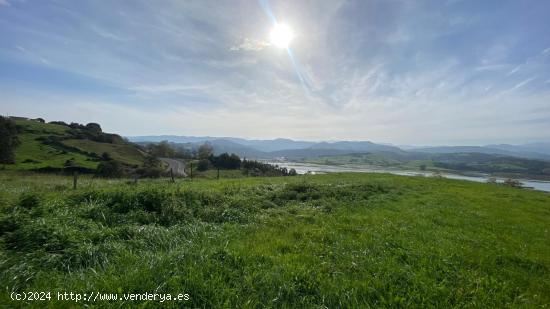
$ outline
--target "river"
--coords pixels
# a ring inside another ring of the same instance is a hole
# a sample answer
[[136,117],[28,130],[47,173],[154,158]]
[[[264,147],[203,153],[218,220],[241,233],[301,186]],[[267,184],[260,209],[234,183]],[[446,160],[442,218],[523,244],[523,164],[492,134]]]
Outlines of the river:
[[[325,165],[306,163],[284,162],[265,162],[267,163],[290,169],[294,168],[298,174],[313,173],[350,172],[388,173],[397,175],[416,176],[424,176],[431,177],[437,175],[433,172],[427,171],[412,171],[388,168],[347,165],[340,166],[330,165]],[[478,176],[470,176],[448,173],[439,173],[437,174],[445,178],[480,182],[486,182],[491,177],[488,175],[481,174]],[[517,179],[522,183],[524,187],[529,187],[541,191],[550,192],[550,182],[526,179]],[[503,182],[506,178],[500,178],[496,177],[497,182]]]

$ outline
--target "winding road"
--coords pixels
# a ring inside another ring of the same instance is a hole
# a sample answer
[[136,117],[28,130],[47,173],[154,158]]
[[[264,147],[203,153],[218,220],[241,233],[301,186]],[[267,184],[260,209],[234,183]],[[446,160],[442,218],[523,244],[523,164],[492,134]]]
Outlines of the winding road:
[[175,159],[171,158],[159,158],[160,160],[168,165],[167,167],[167,171],[171,171],[169,170],[172,169],[174,176],[187,177],[187,174],[185,172],[185,162],[182,160]]

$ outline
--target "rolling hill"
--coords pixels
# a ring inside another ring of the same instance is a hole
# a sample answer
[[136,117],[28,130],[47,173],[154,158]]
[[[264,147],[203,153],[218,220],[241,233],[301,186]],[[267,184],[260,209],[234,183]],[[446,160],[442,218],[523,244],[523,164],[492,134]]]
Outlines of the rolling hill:
[[100,156],[104,153],[108,153],[112,158],[126,165],[131,166],[141,165],[145,155],[135,144],[127,142],[115,134],[110,134],[88,128],[86,126],[73,123],[69,125],[61,122],[46,123],[41,121],[22,118],[13,118],[19,130],[18,138],[21,142],[20,146],[15,149],[16,164],[4,165],[7,170],[59,171],[69,165],[84,172],[95,170],[101,160]]
[[[535,152],[533,148],[525,148],[521,145],[490,145],[486,146],[442,146],[418,148],[411,149],[410,152],[418,152],[436,154],[470,153],[489,154],[501,155],[524,158],[533,159],[550,160],[550,152],[545,153],[543,152]],[[535,149],[544,151],[544,150],[537,148]]]
[[195,149],[205,142],[211,144],[216,154],[225,152],[234,153],[242,157],[266,159],[272,158],[283,157],[292,159],[303,157],[314,157],[330,155],[338,155],[369,152],[376,153],[385,152],[404,153],[406,152],[394,146],[378,144],[367,141],[349,141],[327,142],[294,141],[289,139],[259,140],[250,140],[238,138],[224,137],[217,138],[213,137],[194,137],[162,135],[160,136],[140,136],[128,137],[129,140],[140,144],[155,143],[165,140],[180,146]]
[[550,143],[536,143],[521,145],[509,145],[465,146],[450,146],[410,147],[405,148],[392,145],[376,143],[368,141],[348,141],[326,142],[298,141],[282,138],[270,140],[252,140],[230,137],[203,137],[187,136],[162,135],[158,136],[131,136],[127,137],[130,141],[142,144],[156,143],[164,140],[178,144],[182,147],[195,148],[206,142],[212,145],[216,153],[228,152],[237,154],[242,157],[266,159],[284,157],[290,159],[312,157],[342,155],[357,153],[396,154],[407,156],[423,156],[423,154],[438,154],[471,153],[497,155],[550,161]]

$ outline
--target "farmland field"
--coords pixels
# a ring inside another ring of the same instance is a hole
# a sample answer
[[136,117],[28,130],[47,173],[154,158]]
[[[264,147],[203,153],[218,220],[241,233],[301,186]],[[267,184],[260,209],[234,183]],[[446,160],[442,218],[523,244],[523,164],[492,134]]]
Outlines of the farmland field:
[[172,184],[166,180],[140,181],[137,185],[123,180],[82,179],[77,190],[70,189],[70,179],[60,176],[32,175],[5,172],[0,175],[0,281],[2,285],[0,304],[6,307],[71,307],[77,303],[68,301],[10,301],[10,293],[27,291],[125,293],[187,293],[190,300],[179,302],[134,301],[80,302],[91,307],[183,307],[360,307],[391,306],[484,307],[549,306],[550,299],[550,194],[493,185],[443,179],[408,177],[380,174],[333,174],[312,176],[183,181]]

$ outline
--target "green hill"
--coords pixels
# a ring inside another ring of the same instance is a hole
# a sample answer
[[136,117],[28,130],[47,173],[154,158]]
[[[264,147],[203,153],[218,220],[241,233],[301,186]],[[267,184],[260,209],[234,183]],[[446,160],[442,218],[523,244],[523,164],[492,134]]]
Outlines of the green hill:
[[18,137],[21,143],[15,150],[16,164],[5,165],[5,169],[12,170],[56,171],[70,165],[83,171],[90,171],[95,170],[101,160],[100,156],[104,153],[108,153],[112,158],[128,166],[137,166],[142,164],[144,157],[143,152],[134,144],[124,141],[120,136],[102,132],[99,126],[87,126],[74,123],[70,124],[64,124],[60,122],[52,123],[46,123],[34,120],[14,118],[19,131]]

